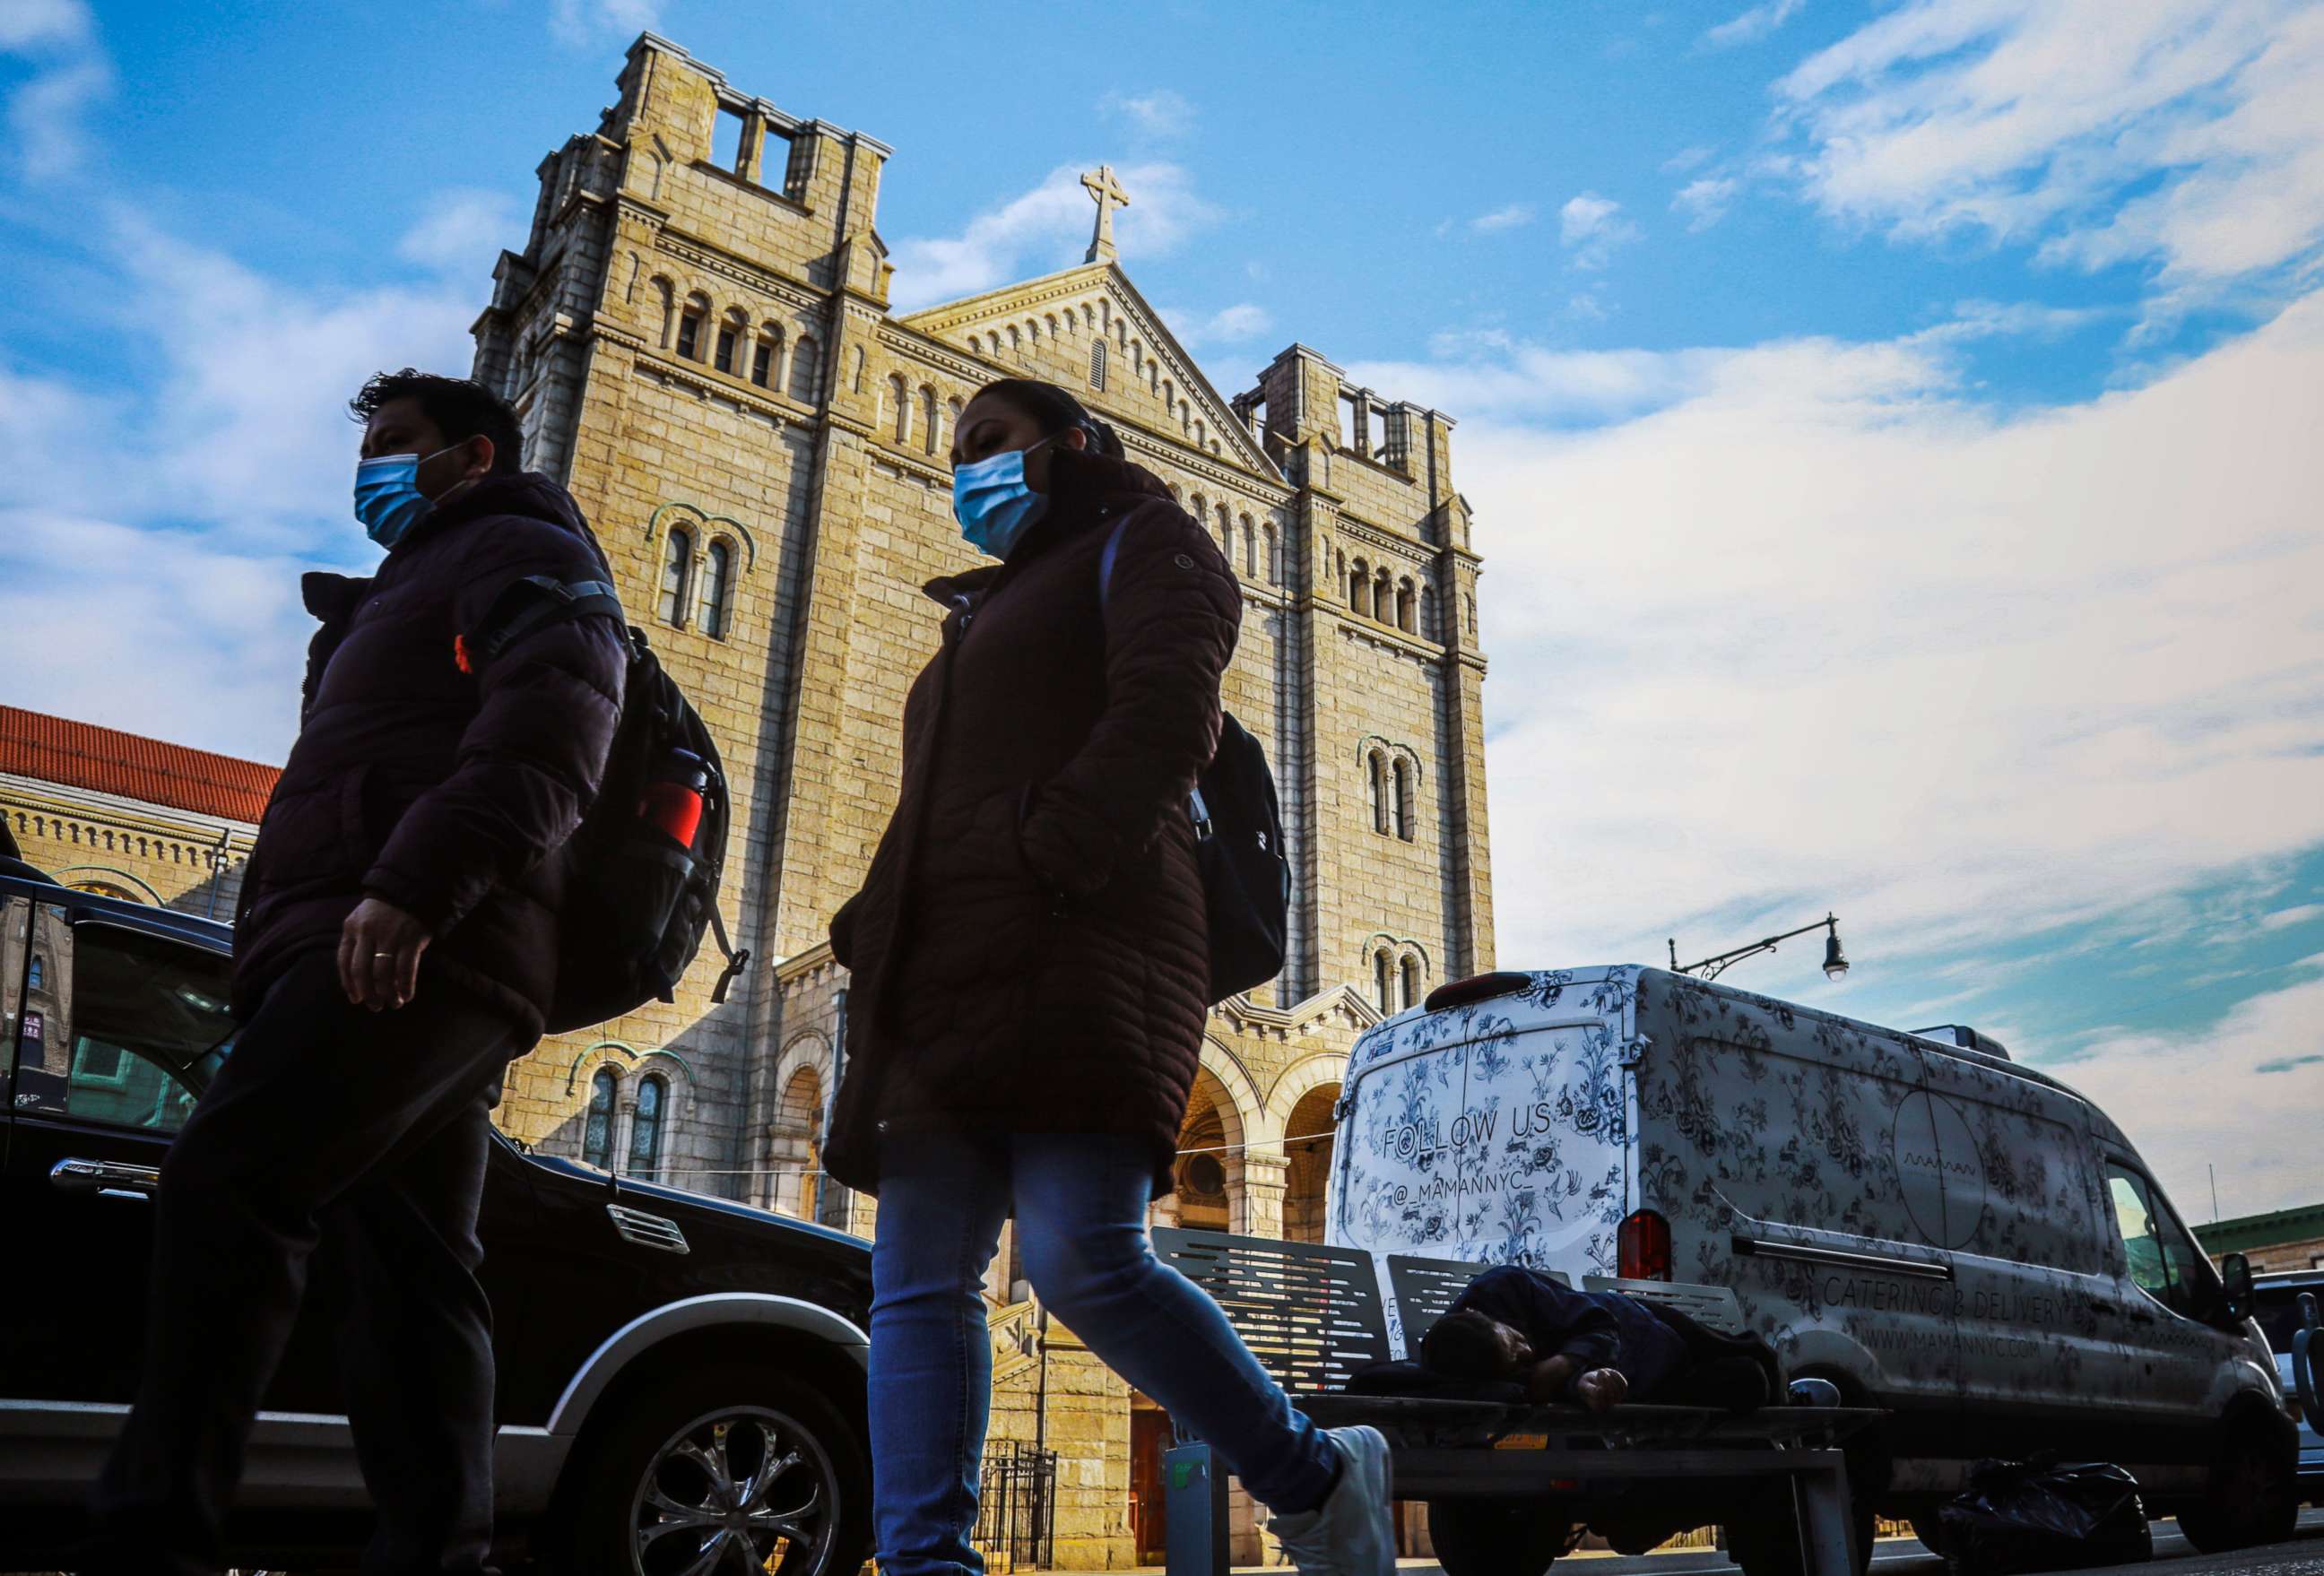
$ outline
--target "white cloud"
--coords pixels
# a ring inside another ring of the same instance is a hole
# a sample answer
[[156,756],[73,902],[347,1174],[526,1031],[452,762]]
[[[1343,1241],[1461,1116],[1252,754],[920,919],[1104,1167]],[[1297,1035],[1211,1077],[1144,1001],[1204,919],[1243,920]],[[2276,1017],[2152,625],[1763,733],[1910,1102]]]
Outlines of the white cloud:
[[2105,1110],[2131,1138],[2189,1223],[2198,1229],[2210,1217],[2209,1166],[2217,1165],[2220,1213],[2227,1218],[2313,1203],[2319,1187],[2314,1114],[2324,1103],[2324,979],[2311,978],[2242,1001],[2218,1021],[2186,1032],[2162,1034],[2118,1028],[2106,1031],[2088,1052],[2050,1069]]
[[1674,196],[1672,205],[1673,210],[1687,217],[1689,231],[1698,232],[1711,228],[1724,217],[1738,189],[1738,183],[1735,179],[1705,177],[1692,181]]
[[1752,6],[1727,22],[1711,28],[1702,35],[1702,42],[1711,47],[1723,48],[1751,42],[1766,37],[1780,28],[1803,7],[1804,0],[1769,0]]
[[2263,916],[2257,923],[2263,930],[2271,931],[2292,927],[2324,915],[2324,904],[2302,904],[2274,911]]
[[1714,149],[1704,145],[1693,145],[1682,150],[1665,161],[1661,167],[1663,172],[1675,174],[1683,173],[1700,166],[1712,156]]
[[52,180],[76,171],[87,159],[88,140],[83,120],[85,110],[111,89],[112,69],[97,46],[93,17],[81,0],[0,0],[0,54],[15,54],[33,62],[34,70],[9,100],[6,114],[16,173],[32,182]]
[[456,189],[438,194],[426,212],[398,243],[398,254],[432,268],[466,274],[471,286],[488,273],[501,249],[522,245],[525,236],[517,229],[516,206],[504,193],[472,189]]
[[10,0],[0,7],[0,51],[17,52],[88,44],[95,33],[90,9],[80,0]]
[[[907,311],[973,294],[1007,282],[1060,271],[1081,263],[1094,223],[1094,204],[1080,181],[1086,166],[1059,166],[1037,187],[975,217],[957,236],[901,238],[891,254],[897,269],[892,294],[897,310]],[[1115,213],[1116,242],[1125,258],[1165,255],[1216,218],[1216,210],[1194,193],[1190,173],[1175,163],[1148,163],[1119,169],[1117,178],[1131,200]]]
[[658,0],[553,0],[550,14],[551,32],[561,42],[576,47],[590,46],[608,39],[627,40],[658,26],[660,6]]
[[1164,87],[1145,94],[1129,95],[1117,90],[1111,91],[1099,102],[1102,111],[1129,123],[1139,134],[1156,139],[1169,139],[1184,134],[1194,124],[1194,110],[1190,101],[1175,90]]
[[1182,312],[1165,310],[1163,316],[1182,345],[1190,350],[1207,346],[1219,346],[1246,342],[1269,331],[1273,327],[1273,318],[1265,309],[1252,302],[1233,304],[1199,321],[1186,318]]
[[1536,217],[1536,211],[1531,205],[1514,202],[1471,220],[1471,228],[1480,233],[1491,233],[1525,226],[1533,223]]
[[1807,999],[1910,988],[1911,958],[2095,918],[2324,843],[2324,534],[2316,530],[2312,434],[2324,423],[2324,291],[2138,390],[2058,409],[1999,416],[1967,397],[1963,340],[2048,319],[1974,303],[1960,327],[1867,344],[1808,338],[1734,349],[1574,353],[1532,347],[1467,362],[1352,366],[1355,381],[1462,415],[1454,483],[1479,511],[1493,825],[1501,958],[1525,967],[1660,956],[1665,935],[1725,936],[1836,908],[1860,967],[1839,987],[1805,974]]
[[1910,0],[1804,61],[1776,86],[1783,115],[1811,144],[1799,170],[1809,195],[1828,213],[1914,240],[1960,230],[2038,246],[2042,260],[2092,269],[2126,261],[2158,263],[2164,280],[2181,284],[2222,281],[2312,256],[2324,236],[2324,9],[2295,0]]
[[1621,216],[1621,204],[1591,192],[1584,192],[1568,200],[1560,210],[1560,242],[1573,253],[1573,265],[1582,269],[1602,269],[1616,248],[1639,237],[1640,231]]

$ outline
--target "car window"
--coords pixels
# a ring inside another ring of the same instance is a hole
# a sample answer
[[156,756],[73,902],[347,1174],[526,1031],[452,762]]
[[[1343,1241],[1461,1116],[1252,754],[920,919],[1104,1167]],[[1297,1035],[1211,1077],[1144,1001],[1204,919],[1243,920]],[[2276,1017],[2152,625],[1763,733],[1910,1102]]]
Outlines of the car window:
[[2320,1306],[2324,1306],[2324,1286],[2282,1285],[2258,1288],[2255,1294],[2254,1315],[2275,1354],[2287,1354],[2292,1350],[2292,1339],[2302,1323],[2297,1301],[2301,1292],[2317,1294]]
[[54,986],[69,1009],[44,1021],[37,1040],[28,1021],[19,1046],[18,1106],[144,1132],[175,1133],[190,1111],[195,1097],[234,1031],[227,1004],[228,960],[210,952],[109,925],[84,924],[72,927],[69,982],[60,976]]
[[2160,1242],[2156,1235],[2150,1204],[2143,1180],[2111,1166],[2107,1175],[2109,1196],[2115,1216],[2125,1247],[2128,1276],[2144,1290],[2160,1299],[2167,1293],[2170,1282]]

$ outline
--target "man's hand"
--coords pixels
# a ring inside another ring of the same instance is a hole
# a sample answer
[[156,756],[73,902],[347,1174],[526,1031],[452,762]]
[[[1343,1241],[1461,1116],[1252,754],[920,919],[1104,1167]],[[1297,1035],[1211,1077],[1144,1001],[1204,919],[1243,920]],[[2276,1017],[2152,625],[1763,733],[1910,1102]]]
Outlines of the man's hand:
[[337,956],[340,982],[350,1003],[376,1011],[401,1009],[415,994],[420,960],[433,938],[428,927],[411,915],[377,898],[366,898],[352,911],[343,926]]
[[1628,1384],[1626,1377],[1616,1369],[1601,1368],[1582,1374],[1574,1383],[1574,1397],[1593,1413],[1604,1413],[1623,1401],[1627,1395]]
[[1565,1400],[1573,1378],[1573,1363],[1572,1358],[1558,1354],[1534,1365],[1526,1378],[1526,1399],[1536,1404],[1556,1404]]

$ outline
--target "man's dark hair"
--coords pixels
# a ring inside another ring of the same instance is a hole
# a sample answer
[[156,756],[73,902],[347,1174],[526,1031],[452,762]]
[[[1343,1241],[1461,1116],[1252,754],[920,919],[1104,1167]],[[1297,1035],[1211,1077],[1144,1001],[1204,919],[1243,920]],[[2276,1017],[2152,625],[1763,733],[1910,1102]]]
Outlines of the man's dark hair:
[[1507,1378],[1503,1363],[1504,1352],[1492,1319],[1473,1308],[1447,1313],[1434,1323],[1423,1336],[1421,1357],[1423,1367],[1450,1380],[1490,1381]]
[[1073,393],[1059,386],[1038,379],[1005,378],[990,382],[978,391],[976,398],[1000,398],[1034,419],[1043,437],[1050,437],[1077,426],[1089,432],[1093,452],[1112,458],[1124,458],[1124,447],[1113,429],[1093,415]]
[[397,372],[376,373],[349,402],[350,414],[356,422],[367,422],[384,404],[402,398],[412,398],[449,442],[457,443],[480,435],[491,439],[494,451],[493,475],[514,475],[521,470],[521,437],[516,416],[509,406],[475,381],[424,373],[409,366]]

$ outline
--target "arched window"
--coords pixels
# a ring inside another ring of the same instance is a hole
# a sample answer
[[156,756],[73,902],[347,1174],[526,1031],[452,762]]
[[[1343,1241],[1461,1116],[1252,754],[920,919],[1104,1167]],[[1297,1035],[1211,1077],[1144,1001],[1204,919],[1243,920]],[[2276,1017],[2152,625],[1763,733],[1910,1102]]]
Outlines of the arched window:
[[671,347],[675,321],[675,297],[673,285],[668,279],[657,276],[652,282],[657,296],[659,314],[659,346],[666,351]]
[[1424,639],[1434,640],[1437,638],[1434,601],[1429,587],[1424,584],[1418,588],[1418,618],[1419,632]]
[[1388,950],[1383,948],[1376,952],[1374,958],[1376,997],[1380,1010],[1385,1014],[1397,1011],[1392,996],[1395,981],[1393,962]]
[[592,1078],[590,1099],[585,1120],[582,1151],[583,1163],[604,1170],[611,1170],[613,1118],[618,1079],[612,1068],[601,1067]]
[[910,405],[905,382],[899,374],[890,374],[887,381],[887,394],[893,428],[893,438],[899,446],[909,440],[911,417]]
[[773,323],[761,324],[757,343],[753,350],[749,381],[760,387],[770,387],[779,376],[781,340],[781,330]]
[[724,540],[714,540],[707,549],[698,607],[698,626],[704,634],[722,640],[727,634],[728,620],[727,600],[731,580],[732,548]]
[[1397,628],[1406,633],[1417,633],[1416,611],[1416,589],[1413,582],[1406,578],[1399,583],[1397,594],[1396,619]]
[[1246,513],[1240,517],[1242,539],[1244,568],[1247,575],[1256,580],[1259,573],[1257,536],[1255,527],[1250,516]]
[[687,298],[680,318],[676,350],[679,356],[700,361],[703,351],[703,335],[709,310],[708,299],[697,293]]
[[34,954],[30,961],[27,981],[27,991],[40,991],[44,989],[44,960],[40,954]]
[[1396,835],[1404,840],[1412,841],[1415,836],[1415,772],[1411,763],[1400,757],[1395,762],[1393,771],[1393,806]]
[[1462,597],[1464,622],[1466,631],[1472,636],[1477,632],[1477,620],[1475,602],[1472,594],[1464,593]]
[[683,627],[687,610],[694,542],[692,533],[682,528],[673,528],[668,531],[659,598],[659,616],[663,622],[674,627]]
[[661,1156],[663,1121],[667,1083],[659,1075],[649,1074],[639,1081],[629,1148],[628,1174],[651,1178],[659,1171]]
[[1407,954],[1401,963],[1401,999],[1403,1007],[1407,1009],[1419,1005],[1424,994],[1421,965],[1416,956]]
[[1372,612],[1372,581],[1366,565],[1360,558],[1351,564],[1350,574],[1350,603],[1352,611],[1360,616],[1370,616]]
[[1222,551],[1231,570],[1234,558],[1231,518],[1227,505],[1222,502],[1216,505],[1217,528]]
[[1092,340],[1089,375],[1089,383],[1092,388],[1101,392],[1105,389],[1108,357],[1108,345],[1102,337]]
[[1373,615],[1383,623],[1392,622],[1395,615],[1394,589],[1389,569],[1383,567],[1377,571],[1374,587]]
[[747,319],[740,310],[731,311],[720,324],[715,342],[714,363],[717,371],[735,374],[742,370],[739,358],[748,333]]
[[812,403],[816,399],[818,382],[817,346],[813,336],[802,333],[798,338],[792,355],[790,397],[802,402]]
[[1368,758],[1368,802],[1374,831],[1384,834],[1389,830],[1390,803],[1390,787],[1387,760],[1383,752],[1374,750]]
[[1281,585],[1284,579],[1283,566],[1279,542],[1274,524],[1270,521],[1262,525],[1261,529],[1268,582],[1272,585]]
[[938,397],[932,387],[923,384],[919,391],[922,408],[923,431],[923,444],[926,454],[933,455],[937,452],[941,439]]
[[946,430],[957,438],[960,420],[964,409],[964,401],[956,397],[947,400],[945,405],[947,422]]

